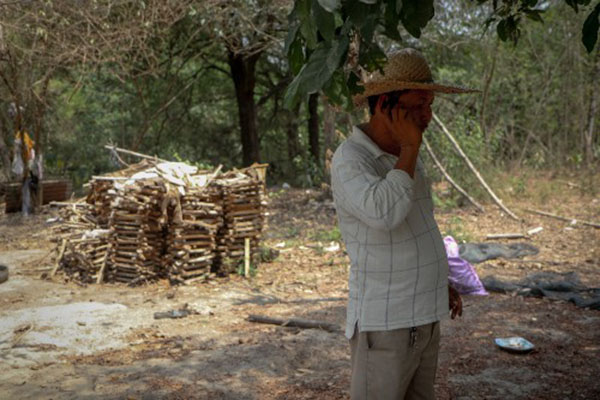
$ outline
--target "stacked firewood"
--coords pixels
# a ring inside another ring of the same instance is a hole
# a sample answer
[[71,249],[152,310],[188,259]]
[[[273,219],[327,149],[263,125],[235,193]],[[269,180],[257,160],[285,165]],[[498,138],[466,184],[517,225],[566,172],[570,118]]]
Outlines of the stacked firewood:
[[99,276],[102,275],[107,263],[109,247],[108,235],[110,231],[102,229],[85,231],[80,238],[67,240],[63,239],[61,248],[63,252],[60,262],[60,266],[65,273],[77,281],[84,283],[95,283],[99,281]]
[[219,267],[225,272],[231,272],[242,262],[245,252],[245,240],[250,239],[250,251],[253,256],[257,256],[260,242],[260,237],[264,226],[265,204],[264,184],[261,180],[246,173],[233,172],[228,174],[216,182],[221,188],[223,200],[223,209],[224,223],[218,234]]
[[94,213],[97,217],[98,223],[101,227],[107,227],[111,209],[110,204],[114,195],[114,191],[113,186],[114,180],[97,177],[92,179],[90,182],[90,190],[86,200],[89,205],[93,207]]
[[130,165],[126,168],[103,176],[93,176],[89,183],[83,186],[89,188],[89,192],[86,199],[87,203],[93,206],[94,213],[97,218],[98,224],[103,228],[107,227],[111,211],[111,203],[115,196],[115,185],[122,184],[135,174],[153,167],[155,163],[144,159],[142,162]]
[[115,193],[111,205],[111,211],[108,223],[110,231],[110,261],[107,276],[107,280],[134,284],[166,276],[166,269],[161,268],[161,260],[164,249],[164,236],[163,229],[166,218],[162,210],[166,188],[162,179],[157,178],[151,179],[138,179],[122,183],[115,183]]
[[59,213],[60,223],[53,227],[54,238],[58,243],[59,255],[53,275],[56,269],[60,268],[68,275],[79,282],[88,283],[95,282],[102,267],[106,262],[108,247],[108,230],[100,228],[93,206],[86,203],[53,203],[60,206]]
[[85,231],[96,229],[98,226],[98,219],[94,210],[93,206],[86,203],[81,202],[79,203],[53,203],[61,205],[60,206],[58,214],[61,223],[53,227],[53,232],[55,235],[56,240],[62,239],[73,239],[80,238]]
[[202,171],[188,164],[145,161],[108,176],[95,177],[89,182],[90,192],[86,203],[62,204],[61,215],[62,222],[56,229],[60,249],[55,271],[61,267],[64,272],[81,282],[123,282],[132,285],[160,278],[168,278],[174,283],[189,282],[231,272],[245,256],[245,240],[250,240],[250,252],[257,255],[265,212],[264,166],[226,173]]
[[222,224],[222,205],[220,192],[215,185],[187,188],[185,194],[172,200],[170,210],[170,222],[167,237],[167,243],[168,249],[165,258],[165,264],[170,266],[170,280],[178,282],[200,280],[206,279],[214,275],[213,265],[216,254],[216,235]]

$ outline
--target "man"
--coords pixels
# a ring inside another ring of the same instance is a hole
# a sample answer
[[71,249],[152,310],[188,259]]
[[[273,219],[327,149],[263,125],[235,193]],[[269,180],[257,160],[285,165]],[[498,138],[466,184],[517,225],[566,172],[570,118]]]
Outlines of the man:
[[351,399],[435,399],[434,386],[440,335],[439,321],[451,310],[452,318],[463,313],[459,294],[448,286],[448,264],[444,245],[433,215],[433,205],[423,166],[418,158],[423,133],[432,118],[431,108],[435,92],[464,93],[471,90],[434,83],[427,63],[421,54],[413,49],[404,49],[390,56],[382,74],[376,73],[364,84],[364,92],[355,99],[359,105],[368,102],[371,116],[368,122],[354,128],[353,134],[336,150],[332,163],[332,188],[341,232],[352,264],[349,279],[349,301],[347,311],[346,335],[350,342],[352,361]]

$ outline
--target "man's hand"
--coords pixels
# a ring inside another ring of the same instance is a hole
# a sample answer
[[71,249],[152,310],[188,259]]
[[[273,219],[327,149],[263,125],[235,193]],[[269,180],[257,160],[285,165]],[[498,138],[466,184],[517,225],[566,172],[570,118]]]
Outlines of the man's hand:
[[451,319],[455,319],[456,315],[462,316],[462,300],[460,295],[457,290],[449,286],[449,308],[451,311]]
[[384,123],[387,129],[392,133],[394,141],[403,148],[410,147],[417,149],[421,146],[423,130],[420,129],[413,116],[408,109],[402,108],[400,104],[396,104],[392,109],[382,107],[387,97],[381,95],[375,109],[375,117],[381,119]]

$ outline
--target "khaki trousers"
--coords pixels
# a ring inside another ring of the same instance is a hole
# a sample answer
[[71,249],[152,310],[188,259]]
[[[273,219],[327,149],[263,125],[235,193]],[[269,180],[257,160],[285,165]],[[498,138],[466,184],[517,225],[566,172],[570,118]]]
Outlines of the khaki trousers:
[[387,331],[358,332],[357,326],[350,342],[352,370],[351,383],[351,400],[406,400],[422,399],[435,400],[434,385],[437,366],[440,332],[439,322],[412,328],[406,328]]

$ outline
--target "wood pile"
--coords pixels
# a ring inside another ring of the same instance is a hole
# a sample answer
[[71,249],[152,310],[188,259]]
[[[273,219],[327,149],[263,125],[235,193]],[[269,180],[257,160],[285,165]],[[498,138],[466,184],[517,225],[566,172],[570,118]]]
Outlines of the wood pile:
[[166,194],[166,187],[161,178],[151,178],[115,183],[110,193],[115,193],[110,205],[111,209],[108,225],[110,232],[110,244],[109,267],[106,280],[133,284],[167,276],[167,269],[161,268],[164,249],[164,234],[163,230],[166,220],[162,210],[163,201]]
[[90,182],[90,189],[86,201],[93,207],[94,213],[97,217],[98,223],[101,227],[108,227],[108,223],[110,215],[111,206],[110,205],[114,195],[113,185],[114,181],[107,179],[103,179],[99,178],[93,178]]
[[245,250],[245,238],[250,240],[251,255],[257,256],[260,243],[261,233],[264,227],[265,201],[265,192],[264,183],[256,177],[240,172],[232,172],[215,181],[222,191],[223,205],[223,213],[224,223],[218,234],[218,260],[220,268],[225,272],[232,272],[243,261]]
[[56,232],[61,241],[57,267],[80,282],[121,282],[133,285],[161,278],[169,278],[173,284],[208,279],[218,274],[227,274],[244,259],[245,238],[250,239],[251,253],[257,256],[261,232],[264,226],[265,205],[264,166],[226,173],[199,171],[194,167],[181,163],[153,163],[146,161],[108,176],[95,177],[89,182],[90,191],[86,203],[62,204],[61,216],[64,222],[56,227]]
[[223,210],[220,191],[213,184],[206,187],[188,188],[183,196],[172,202],[170,209],[170,221],[167,237],[167,254],[165,258],[165,264],[170,266],[170,279],[176,282],[202,280],[214,276],[213,266],[216,256],[216,236],[223,222],[222,214]]
[[89,183],[84,186],[89,187],[89,192],[86,201],[94,207],[94,212],[97,217],[99,225],[107,228],[111,210],[111,203],[115,195],[114,186],[115,183],[122,183],[135,174],[153,167],[154,163],[144,160],[142,162],[130,165],[125,169],[101,176],[93,176]]
[[105,229],[99,229],[99,225],[92,205],[85,203],[65,203],[55,202],[54,205],[63,205],[59,212],[61,223],[55,226],[53,230],[56,239],[59,244],[59,256],[53,274],[60,268],[68,275],[77,281],[84,283],[92,283],[97,281],[100,272],[107,261],[109,243],[108,238],[109,231]]
[[97,283],[107,264],[109,251],[109,230],[96,229],[87,231],[79,238],[69,240],[65,239],[62,244],[64,251],[60,261],[60,266],[65,273],[75,280],[84,283]]
[[61,223],[53,228],[53,232],[57,238],[70,240],[81,238],[85,231],[96,229],[98,226],[98,220],[96,216],[95,211],[92,205],[83,202],[77,203],[64,203],[56,202],[52,205],[60,205],[62,206],[59,211],[59,215]]

